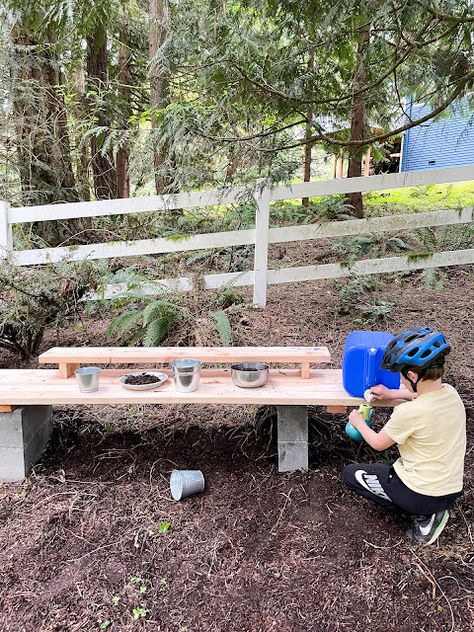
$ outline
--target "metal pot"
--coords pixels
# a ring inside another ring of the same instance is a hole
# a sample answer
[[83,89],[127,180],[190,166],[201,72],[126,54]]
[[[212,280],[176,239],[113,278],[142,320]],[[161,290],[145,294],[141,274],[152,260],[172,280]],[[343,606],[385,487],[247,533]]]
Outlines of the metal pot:
[[242,362],[231,366],[231,375],[233,383],[238,387],[247,388],[256,388],[262,386],[267,383],[269,374],[269,365],[264,363],[256,362]]

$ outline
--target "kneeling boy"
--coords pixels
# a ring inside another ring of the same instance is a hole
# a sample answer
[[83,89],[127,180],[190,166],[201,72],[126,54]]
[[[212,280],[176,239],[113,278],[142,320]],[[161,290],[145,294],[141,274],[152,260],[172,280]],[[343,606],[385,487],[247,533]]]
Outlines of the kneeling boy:
[[417,543],[430,544],[436,541],[448,521],[448,510],[462,491],[464,460],[466,448],[466,415],[464,406],[456,390],[450,384],[443,384],[444,361],[451,348],[443,335],[426,326],[401,332],[388,345],[380,368],[400,373],[404,389],[394,390],[380,385],[371,388],[374,399],[404,399],[409,401],[396,406],[387,424],[377,433],[367,426],[361,415],[355,410],[351,412],[349,419],[372,448],[382,451],[397,443],[400,456],[393,464],[352,464],[346,467],[343,474],[344,483],[353,491],[383,506],[397,507],[411,516],[412,526],[406,534]]

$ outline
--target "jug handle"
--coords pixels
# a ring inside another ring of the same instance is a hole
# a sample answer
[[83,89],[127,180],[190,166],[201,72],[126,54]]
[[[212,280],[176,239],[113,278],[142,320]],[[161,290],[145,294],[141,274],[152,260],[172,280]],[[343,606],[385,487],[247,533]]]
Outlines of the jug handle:
[[365,369],[365,385],[369,388],[375,384],[376,368],[376,362],[377,350],[374,346],[368,349],[368,356],[366,356]]

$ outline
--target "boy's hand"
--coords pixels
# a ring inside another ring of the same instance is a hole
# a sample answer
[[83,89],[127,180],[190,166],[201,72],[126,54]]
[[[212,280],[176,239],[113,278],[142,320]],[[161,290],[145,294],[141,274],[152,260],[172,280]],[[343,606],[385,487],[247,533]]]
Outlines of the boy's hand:
[[366,423],[362,415],[355,409],[350,413],[349,417],[349,421],[356,429],[360,430],[360,427],[365,426],[366,426]]
[[388,400],[393,399],[392,390],[383,385],[377,385],[370,388],[370,392],[376,400]]

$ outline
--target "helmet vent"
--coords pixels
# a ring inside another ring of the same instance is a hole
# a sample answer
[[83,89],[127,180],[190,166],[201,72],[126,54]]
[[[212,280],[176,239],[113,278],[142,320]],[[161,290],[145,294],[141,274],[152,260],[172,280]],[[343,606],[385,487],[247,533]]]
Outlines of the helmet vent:
[[420,358],[423,359],[424,359],[430,356],[432,350],[428,349],[421,354]]
[[419,351],[419,347],[416,347],[410,350],[409,350],[408,354],[407,354],[410,358],[415,356],[418,352]]

